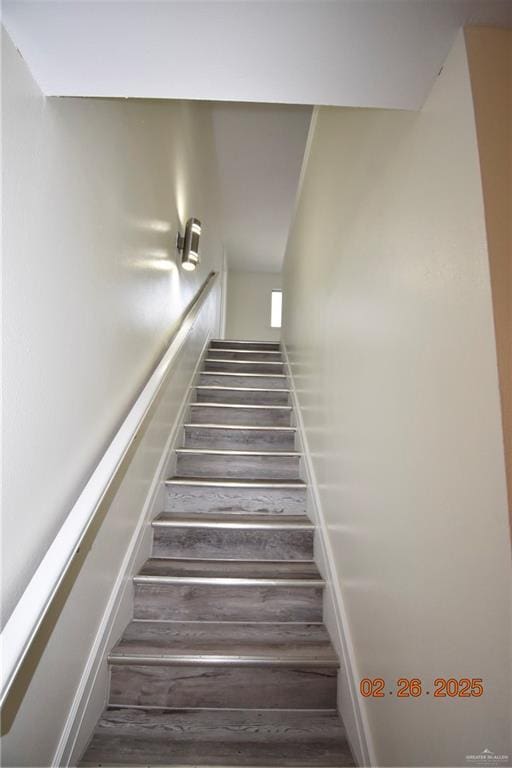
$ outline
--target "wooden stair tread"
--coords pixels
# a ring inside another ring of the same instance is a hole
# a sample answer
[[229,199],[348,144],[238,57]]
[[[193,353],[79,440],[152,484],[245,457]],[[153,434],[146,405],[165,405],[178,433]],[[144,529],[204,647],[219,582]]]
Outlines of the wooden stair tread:
[[100,719],[80,765],[147,765],[260,766],[335,766],[354,766],[341,720],[335,712],[318,710],[189,710],[147,709],[135,707],[109,707]]
[[321,579],[318,569],[314,561],[270,561],[192,559],[167,558],[149,558],[139,572],[139,576],[173,577],[230,578],[282,580],[283,579],[295,579],[316,581]]
[[229,661],[257,661],[279,663],[305,663],[338,665],[338,660],[324,625],[319,623],[284,622],[272,623],[254,622],[214,622],[132,621],[109,656],[109,661],[120,662],[127,657],[147,657],[164,662],[176,658],[201,656],[203,661],[218,659]]

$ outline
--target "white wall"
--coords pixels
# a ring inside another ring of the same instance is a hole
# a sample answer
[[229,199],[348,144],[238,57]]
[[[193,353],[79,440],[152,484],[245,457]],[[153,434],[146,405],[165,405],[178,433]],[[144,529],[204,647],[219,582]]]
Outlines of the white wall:
[[[7,36],[3,36],[3,95],[4,185],[3,189],[4,345],[4,471],[2,521],[3,611],[6,620],[67,513],[168,340],[178,320],[210,270],[222,267],[222,249],[216,204],[217,188],[210,107],[201,104],[44,99]],[[127,463],[123,479],[111,497],[112,505],[79,571],[69,581],[70,596],[62,611],[54,611],[40,642],[40,658],[31,660],[15,695],[22,699],[20,708],[8,707],[3,759],[10,765],[46,765],[52,758],[92,644],[134,530],[193,367],[208,332],[218,333],[219,294],[217,290],[179,375]],[[201,268],[191,275],[178,269],[173,246],[178,228],[192,214],[204,222]]]
[[[4,168],[4,452],[10,458],[4,486],[4,616],[8,614],[128,406],[154,364],[181,313],[211,269],[220,268],[222,257],[216,200],[210,107],[199,105],[97,100],[44,99],[18,55],[5,35],[3,68]],[[178,269],[174,245],[178,228],[192,214],[204,222],[201,268],[191,275]],[[26,521],[22,550],[18,545],[20,514]]]
[[80,552],[54,602],[2,711],[2,761],[5,766],[77,765],[97,721],[107,701],[109,678],[107,656],[133,615],[133,592],[132,577],[150,555],[152,536],[149,522],[162,510],[164,490],[162,481],[174,473],[174,455],[165,460],[169,440],[180,439],[181,408],[186,398],[194,369],[209,334],[216,328],[219,295],[218,284],[195,324],[151,413],[117,475],[117,479],[97,515],[98,521],[80,548]]
[[[430,694],[411,701],[390,696],[364,700],[378,765],[390,766],[463,766],[467,756],[487,748],[498,754],[511,754],[510,549],[489,270],[474,119],[464,41],[460,35],[421,113],[320,108],[284,267],[285,316],[282,336],[289,351],[339,583],[348,617],[347,627],[354,645],[356,684],[360,677],[382,677],[391,691],[399,677],[420,677]],[[439,677],[482,677],[485,695],[472,699],[433,699],[433,680]]]
[[226,339],[274,341],[279,341],[281,334],[280,329],[274,329],[270,327],[270,316],[271,294],[272,289],[281,289],[282,279],[280,273],[249,272],[240,272],[229,270],[228,279],[226,329]]

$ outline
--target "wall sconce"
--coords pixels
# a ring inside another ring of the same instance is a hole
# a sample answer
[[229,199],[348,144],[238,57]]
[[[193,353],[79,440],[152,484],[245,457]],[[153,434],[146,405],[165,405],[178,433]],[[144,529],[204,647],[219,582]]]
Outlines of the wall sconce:
[[184,237],[178,232],[177,241],[177,248],[181,255],[181,263],[184,270],[193,271],[199,263],[200,259],[199,254],[199,243],[201,232],[201,222],[195,218],[190,218],[187,222]]

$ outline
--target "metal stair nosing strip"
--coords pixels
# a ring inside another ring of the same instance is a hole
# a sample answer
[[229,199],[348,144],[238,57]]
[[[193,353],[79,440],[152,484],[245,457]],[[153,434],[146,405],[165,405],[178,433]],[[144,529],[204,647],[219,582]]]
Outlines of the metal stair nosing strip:
[[[261,377],[270,378],[268,377],[287,379],[286,373],[269,373],[263,372],[259,373],[253,372],[244,372],[220,370],[221,371],[207,370],[200,370],[200,376],[227,376],[250,377]],[[229,361],[217,361],[220,362],[232,362],[228,360]]]
[[300,588],[309,587],[313,588],[324,587],[325,583],[324,579],[320,578],[303,579],[299,578],[288,578],[234,577],[200,576],[178,576],[143,574],[138,574],[133,577],[134,584],[168,584],[201,585],[246,586]]
[[233,344],[261,345],[276,347],[280,348],[280,341],[268,341],[254,340],[232,339],[214,339],[210,339],[210,344],[224,344],[228,343]]
[[274,361],[248,360],[228,358],[224,358],[216,357],[214,358],[206,357],[204,361],[206,363],[227,363],[235,365],[245,365],[247,364],[259,366],[259,365],[266,366],[284,366],[284,361]]
[[164,665],[168,666],[177,665],[199,664],[217,666],[251,666],[294,667],[298,666],[328,668],[339,668],[339,660],[335,658],[316,658],[296,656],[291,658],[284,658],[265,656],[258,656],[247,654],[175,654],[171,653],[153,654],[125,654],[113,652],[108,655],[107,660],[109,664],[120,665],[147,665],[151,666]]
[[249,354],[270,354],[282,356],[282,352],[279,350],[251,349],[237,348],[221,347],[210,347],[208,352],[216,355],[224,353]]
[[[285,392],[289,393],[291,389],[283,388],[273,388],[251,387],[225,387],[218,385],[197,385],[192,388],[196,390],[219,391],[223,391],[246,392],[250,393],[254,392],[281,393]],[[202,372],[206,374],[211,372]]]
[[219,455],[234,456],[242,456],[257,457],[261,456],[268,457],[300,457],[302,454],[296,451],[288,451],[284,450],[280,451],[269,451],[257,450],[250,451],[241,450],[197,448],[177,448],[175,452],[179,454]]
[[289,405],[279,404],[280,405],[272,404],[227,403],[215,402],[192,402],[189,407],[198,408],[205,408],[209,407],[220,408],[266,410],[279,410],[292,411],[293,406]]
[[189,477],[176,476],[165,480],[165,485],[182,485],[222,487],[245,488],[265,489],[269,488],[276,489],[306,489],[306,484],[302,481],[270,480],[242,480],[240,479]]
[[232,515],[212,515],[208,518],[208,513],[199,513],[195,516],[181,515],[177,513],[170,517],[168,512],[166,517],[162,518],[158,517],[152,521],[152,528],[203,528],[237,530],[266,530],[271,531],[294,530],[314,530],[315,526],[306,515],[302,516],[305,520],[298,520],[296,515],[290,522],[281,516],[276,516],[276,519],[267,520],[268,515],[262,515],[256,520],[250,518],[247,522],[244,518],[248,515],[240,515],[239,519],[231,520]]
[[291,431],[296,432],[297,428],[293,426],[281,425],[255,425],[233,424],[220,424],[187,422],[183,424],[184,428],[203,429],[251,430],[264,430],[273,431],[277,430],[284,431]]

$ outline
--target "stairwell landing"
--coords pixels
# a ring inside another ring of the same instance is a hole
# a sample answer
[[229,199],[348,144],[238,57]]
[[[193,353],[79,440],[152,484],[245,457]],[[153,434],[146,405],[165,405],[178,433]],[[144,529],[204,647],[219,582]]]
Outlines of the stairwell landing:
[[338,660],[322,620],[323,581],[313,558],[314,527],[306,513],[306,486],[302,479],[288,381],[279,344],[267,342],[212,341],[183,428],[183,445],[176,450],[176,475],[166,482],[166,507],[153,522],[153,554],[134,578],[134,617],[109,655],[110,687],[108,702],[82,758],[81,765],[254,766],[354,766],[344,729],[336,708]]

